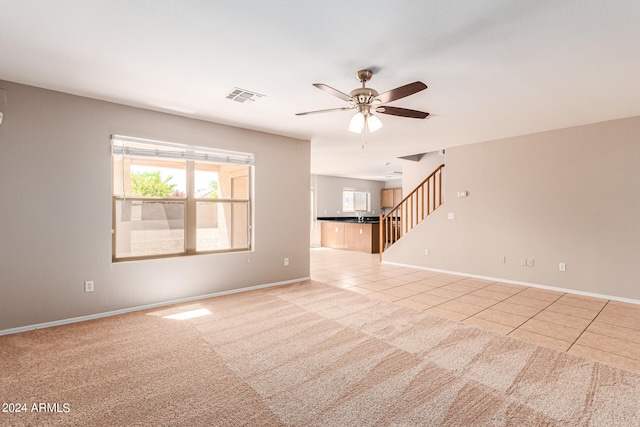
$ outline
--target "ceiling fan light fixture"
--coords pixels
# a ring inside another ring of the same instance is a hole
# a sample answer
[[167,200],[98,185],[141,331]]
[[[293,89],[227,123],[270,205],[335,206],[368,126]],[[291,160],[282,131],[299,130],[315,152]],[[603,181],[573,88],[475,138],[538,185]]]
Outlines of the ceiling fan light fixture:
[[365,117],[363,113],[361,112],[357,112],[352,118],[350,122],[348,130],[354,133],[361,133],[365,123]]
[[380,129],[383,125],[381,121],[375,115],[371,114],[367,117],[367,123],[369,131],[372,133]]

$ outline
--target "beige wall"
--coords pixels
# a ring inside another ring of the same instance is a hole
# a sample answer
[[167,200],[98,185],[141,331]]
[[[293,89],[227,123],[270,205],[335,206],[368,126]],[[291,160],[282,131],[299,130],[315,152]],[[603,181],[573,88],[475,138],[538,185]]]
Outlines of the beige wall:
[[[248,287],[309,277],[309,199],[310,151],[309,142],[89,99],[1,81],[0,88],[6,90],[7,103],[0,104],[5,119],[0,127],[0,188],[2,195],[0,214],[0,332],[26,326]],[[110,137],[115,134],[254,153],[256,158],[255,177],[255,252],[216,254],[133,262],[111,263],[111,176]],[[95,293],[85,293],[82,286],[85,280],[95,281]],[[283,267],[283,257],[290,258],[290,267]]]
[[[445,186],[445,205],[384,255],[385,261],[549,286],[636,300],[640,299],[640,145],[640,117],[625,119],[446,149]],[[521,258],[533,258],[534,267],[520,266]],[[457,191],[468,191],[468,198],[457,197]],[[566,262],[566,272],[559,272],[559,262]],[[447,213],[455,213],[455,220],[447,219]],[[425,255],[425,249],[430,249],[430,255]],[[499,263],[504,255],[506,263]]]

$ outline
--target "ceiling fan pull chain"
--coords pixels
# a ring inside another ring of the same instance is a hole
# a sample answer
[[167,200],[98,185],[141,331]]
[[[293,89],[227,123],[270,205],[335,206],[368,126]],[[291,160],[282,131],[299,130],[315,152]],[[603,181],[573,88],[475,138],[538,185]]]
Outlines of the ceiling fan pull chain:
[[368,125],[368,118],[369,117],[365,116],[365,122],[361,133],[362,139],[362,150],[364,150],[367,144],[368,140],[368,132],[369,134]]

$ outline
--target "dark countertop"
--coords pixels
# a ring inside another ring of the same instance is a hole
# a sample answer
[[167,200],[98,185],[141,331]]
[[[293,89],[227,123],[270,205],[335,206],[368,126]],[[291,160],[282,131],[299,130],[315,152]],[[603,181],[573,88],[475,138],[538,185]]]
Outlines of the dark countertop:
[[344,222],[349,223],[376,224],[379,224],[380,221],[379,216],[364,216],[362,221],[358,221],[357,217],[318,217],[316,220],[321,221]]

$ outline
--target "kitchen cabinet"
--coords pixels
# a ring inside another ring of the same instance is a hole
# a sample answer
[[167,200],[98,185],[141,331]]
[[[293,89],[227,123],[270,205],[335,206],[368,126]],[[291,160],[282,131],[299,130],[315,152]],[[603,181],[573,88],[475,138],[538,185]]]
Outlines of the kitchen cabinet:
[[374,224],[352,223],[347,223],[345,226],[345,249],[355,251],[370,253],[379,253],[379,223]]
[[393,191],[393,205],[395,206],[399,204],[402,200],[403,199],[402,188],[394,188]]
[[380,199],[381,203],[381,207],[382,209],[386,208],[390,208],[394,206],[393,203],[393,189],[382,189]]
[[321,246],[330,248],[339,249],[344,249],[345,233],[345,223],[341,222],[331,221],[329,222],[321,222]]
[[381,190],[381,208],[392,208],[402,201],[402,188],[387,188]]
[[352,221],[340,222],[342,221],[321,221],[321,246],[330,248],[364,252],[369,253],[379,253],[379,223],[360,223]]

